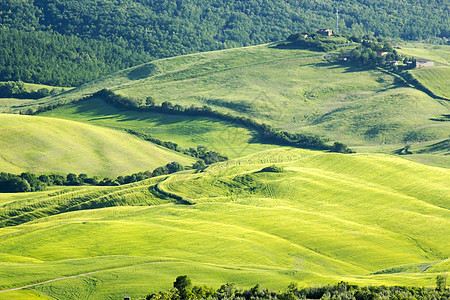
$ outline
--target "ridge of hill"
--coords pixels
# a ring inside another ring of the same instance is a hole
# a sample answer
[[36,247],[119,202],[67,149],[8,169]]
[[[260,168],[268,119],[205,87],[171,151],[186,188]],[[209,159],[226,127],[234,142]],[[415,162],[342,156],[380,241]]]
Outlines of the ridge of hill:
[[[442,235],[450,230],[449,170],[421,165],[392,155],[376,154],[335,154],[300,149],[278,148],[213,165],[201,172],[188,171],[120,187],[84,187],[62,192],[62,198],[78,198],[77,194],[104,195],[103,199],[118,199],[114,207],[85,210],[80,206],[71,212],[42,216],[22,225],[0,228],[0,289],[90,272],[96,273],[37,285],[32,289],[56,298],[73,299],[88,298],[94,299],[117,298],[123,295],[124,283],[132,298],[140,298],[153,291],[170,288],[168,282],[179,274],[188,274],[193,280],[214,286],[229,281],[246,287],[254,286],[255,280],[264,287],[277,289],[294,281],[306,284],[346,281],[360,284],[433,286],[436,274],[448,271],[449,241]],[[0,211],[8,207],[10,212],[28,205],[30,214],[38,211],[40,202],[50,200],[48,192],[40,192],[34,207],[30,204],[29,194],[0,195]],[[191,206],[156,199],[148,202],[149,188],[156,184],[160,190],[196,203]],[[133,198],[134,191],[142,196]]]
[[193,163],[194,159],[155,145],[121,131],[65,120],[43,117],[0,114],[0,147],[2,151],[0,161],[0,167],[3,172],[16,173],[26,172],[41,173],[83,173],[93,176],[103,176],[107,177],[130,174],[136,172],[150,170],[164,165],[175,160],[184,165],[189,165]]
[[186,0],[182,2],[145,0],[110,1],[106,0],[50,0],[5,0],[0,3],[0,80],[17,80],[58,85],[76,85],[102,75],[156,58],[277,41],[285,39],[290,33],[301,31],[309,32],[322,28],[335,28],[335,10],[339,9],[339,32],[352,35],[398,38],[412,40],[448,38],[450,34],[450,25],[448,21],[448,4],[444,1],[406,1],[344,0],[337,3],[331,0],[320,1],[280,0],[267,1],[217,0]]

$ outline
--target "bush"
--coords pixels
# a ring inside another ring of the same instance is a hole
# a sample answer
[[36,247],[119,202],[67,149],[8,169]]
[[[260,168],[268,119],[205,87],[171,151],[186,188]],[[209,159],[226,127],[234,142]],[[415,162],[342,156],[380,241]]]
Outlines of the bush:
[[264,168],[259,172],[269,172],[280,173],[284,171],[283,168],[275,165],[271,165],[273,166],[269,166]]

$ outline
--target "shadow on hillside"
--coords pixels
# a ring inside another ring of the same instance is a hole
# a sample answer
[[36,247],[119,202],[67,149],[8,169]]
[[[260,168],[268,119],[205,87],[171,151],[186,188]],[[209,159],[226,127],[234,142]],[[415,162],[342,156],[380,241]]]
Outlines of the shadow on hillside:
[[129,80],[138,80],[146,78],[154,75],[158,73],[157,66],[153,64],[146,64],[141,66],[137,67],[129,72],[127,76]]
[[[235,132],[236,128],[243,128],[249,131],[251,136],[247,143],[263,143],[259,138],[258,133],[253,129],[238,121],[231,122],[204,116],[195,116],[177,115],[154,112],[144,112],[117,108],[110,105],[100,99],[87,99],[74,104],[76,109],[75,113],[89,117],[89,121],[100,121],[104,120],[106,124],[96,123],[101,126],[126,129],[136,129],[136,126],[150,134],[152,133],[152,129],[157,129],[159,127],[165,127],[167,131],[179,135],[205,134],[213,131],[218,127],[213,123],[219,123],[224,125],[230,129],[216,138],[225,139],[231,139],[239,134]],[[132,124],[135,122],[141,122],[144,124]],[[121,125],[129,122],[129,125]]]

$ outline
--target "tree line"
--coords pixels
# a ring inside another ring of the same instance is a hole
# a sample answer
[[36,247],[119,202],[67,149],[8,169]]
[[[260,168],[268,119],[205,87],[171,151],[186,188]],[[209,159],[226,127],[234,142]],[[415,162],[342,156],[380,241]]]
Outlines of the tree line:
[[162,141],[153,137],[149,134],[129,129],[127,129],[126,132],[137,136],[145,140],[156,144],[175,151],[179,152],[192,157],[199,159],[194,166],[195,169],[199,169],[203,168],[208,165],[218,162],[222,162],[228,160],[228,157],[224,156],[217,152],[208,150],[207,147],[200,145],[195,148],[192,147],[185,149],[181,147],[177,144],[173,142],[169,141]]
[[[106,186],[117,186],[136,182],[158,176],[171,174],[180,171],[185,170],[183,166],[177,162],[172,162],[160,167],[159,167],[151,171],[140,172],[124,176],[119,176],[114,179],[106,178],[100,179],[96,176],[90,177],[86,174],[82,173],[78,175],[70,173],[65,176],[60,174],[43,174],[39,175],[28,172],[24,172],[19,175],[3,172],[0,173],[0,193],[28,192],[32,192],[45,190],[49,186],[78,186],[83,185]],[[197,162],[192,166],[199,169],[205,166],[204,163]]]
[[[347,153],[355,153],[344,144],[336,141],[332,146],[328,145],[326,139],[310,134],[296,133],[292,133],[276,129],[268,124],[259,123],[250,118],[237,116],[217,111],[208,106],[197,107],[192,105],[189,107],[184,107],[178,104],[174,105],[169,101],[165,101],[158,106],[152,98],[141,99],[131,98],[116,94],[112,91],[107,89],[103,89],[91,95],[80,99],[77,101],[85,101],[91,98],[99,98],[111,105],[120,109],[128,109],[142,111],[149,111],[167,114],[198,116],[211,117],[232,123],[236,126],[243,127],[257,133],[261,142],[275,144],[285,146],[291,146],[301,148],[317,150],[328,150],[332,152]],[[56,103],[44,106],[40,106],[35,110],[29,109],[19,112],[22,114],[32,115],[51,110],[66,104],[64,103]],[[161,146],[167,145],[169,149],[176,146],[165,142]]]
[[92,97],[97,97],[102,99],[111,105],[121,108],[132,109],[144,111],[151,111],[169,114],[178,114],[194,116],[202,116],[211,117],[230,122],[238,126],[247,128],[259,134],[260,140],[263,142],[289,146],[320,150],[331,150],[330,146],[326,144],[324,140],[316,136],[299,133],[290,133],[285,131],[277,130],[271,126],[266,124],[261,124],[249,118],[236,116],[212,110],[210,106],[195,107],[197,106],[184,107],[178,104],[175,105],[168,101],[164,101],[160,106],[156,105],[151,97],[145,99],[135,99],[116,94],[108,89],[103,89],[93,94]]
[[445,300],[450,299],[450,290],[446,288],[446,276],[440,274],[436,278],[436,288],[413,287],[401,286],[360,286],[346,283],[342,281],[336,284],[316,287],[299,287],[296,283],[291,283],[284,291],[272,291],[263,288],[258,284],[249,289],[239,289],[233,284],[228,283],[223,285],[218,289],[214,289],[205,285],[197,286],[193,286],[191,279],[185,275],[183,276],[178,276],[173,284],[173,288],[169,291],[161,291],[149,294],[144,298],[147,300],[178,300],[195,299],[228,300],[232,299],[241,300],[253,300],[260,299],[283,300],[316,299],[321,299],[325,300],[338,299],[370,300],[381,299],[405,300],[414,299],[426,300],[431,299],[438,299]]
[[66,91],[62,88],[54,88],[50,89],[46,88],[41,88],[34,91],[28,91],[25,87],[24,83],[21,81],[11,81],[7,82],[0,83],[0,98],[7,98],[30,99],[38,99],[52,95],[55,95]]
[[358,36],[367,35],[381,37],[400,38],[408,40],[433,39],[446,43],[450,34],[450,24],[441,20],[448,20],[448,7],[441,1],[407,1],[343,0],[338,3],[331,1],[276,0],[270,1],[244,0],[187,0],[181,1],[159,0],[124,0],[120,1],[92,0],[36,0],[30,1],[2,0],[0,4],[0,81],[22,81],[64,86],[75,86],[111,72],[154,59],[179,55],[283,40],[293,31],[313,31],[319,28],[334,29],[335,9],[340,11],[340,33]]

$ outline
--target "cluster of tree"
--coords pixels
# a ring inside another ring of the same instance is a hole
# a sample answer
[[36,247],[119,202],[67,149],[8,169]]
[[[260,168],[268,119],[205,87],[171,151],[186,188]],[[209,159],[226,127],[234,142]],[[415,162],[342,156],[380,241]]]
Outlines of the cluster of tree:
[[347,37],[342,35],[338,35],[328,36],[323,34],[317,33],[308,34],[304,33],[296,33],[289,36],[286,42],[279,43],[277,46],[279,48],[292,48],[307,49],[311,50],[316,51],[328,52],[336,49],[340,46],[350,43],[350,41]]
[[310,287],[302,288],[292,282],[284,291],[272,291],[261,288],[259,284],[249,289],[239,289],[233,284],[224,284],[218,290],[205,286],[193,286],[189,276],[178,276],[173,284],[173,289],[167,292],[163,291],[150,294],[146,296],[146,300],[174,300],[197,299],[225,300],[230,299],[249,300],[256,299],[287,300],[310,299],[353,299],[358,300],[381,299],[449,299],[450,295],[450,290],[445,288],[445,276],[439,275],[436,277],[437,289],[427,289],[423,287],[389,286],[370,286],[362,287],[355,285],[351,285],[345,282],[341,282],[337,284],[318,287]]
[[261,124],[249,118],[231,115],[212,110],[209,106],[198,107],[192,106],[188,107],[184,107],[178,104],[174,105],[170,102],[166,101],[159,106],[155,105],[151,98],[145,100],[132,99],[119,95],[107,89],[104,89],[93,94],[93,97],[98,97],[102,99],[106,102],[119,108],[134,109],[146,111],[152,111],[169,114],[184,114],[194,116],[201,116],[212,117],[230,122],[238,126],[247,128],[259,134],[260,140],[264,142],[282,145],[304,148],[322,150],[329,150],[332,148],[324,142],[321,138],[311,135],[299,133],[291,133],[284,131],[278,130],[267,124]]
[[401,57],[389,42],[379,42],[371,40],[362,40],[360,45],[356,48],[349,51],[341,50],[340,57],[341,61],[346,61],[354,65],[361,66],[367,66],[371,67],[376,66],[384,66],[389,63],[398,61]]
[[354,153],[356,152],[346,146],[345,144],[339,142],[335,142],[331,148],[330,151],[332,152],[348,154]]
[[[127,129],[126,131],[131,134],[135,135],[145,140],[175,151],[191,156],[200,160],[204,162],[204,165],[209,165],[214,163],[228,160],[227,156],[222,156],[220,153],[208,150],[205,146],[198,145],[196,149],[191,147],[187,149],[182,148],[177,144],[173,142],[168,141],[168,142],[157,139],[146,133],[135,131],[136,130]],[[194,169],[201,169],[197,166],[199,166],[200,162],[199,161]]]
[[[177,162],[172,162],[160,167],[159,167],[151,171],[140,172],[125,176],[119,176],[115,179],[106,178],[100,179],[96,176],[92,177],[88,177],[88,175],[83,173],[78,175],[70,173],[65,176],[58,174],[47,174],[38,175],[27,172],[18,175],[2,172],[0,174],[0,193],[27,192],[31,192],[45,190],[46,187],[54,185],[61,186],[76,186],[85,185],[108,186],[117,186],[137,182],[154,177],[173,173],[184,170],[183,166]],[[192,166],[194,167],[199,166],[198,161]]]
[[281,173],[285,170],[282,167],[274,165],[273,165],[266,167],[260,170],[259,172],[266,172],[277,173]]
[[23,173],[19,175],[9,174],[11,173],[0,172],[0,192],[4,193],[5,192],[21,192],[40,191],[46,188],[46,184],[40,179],[45,179],[41,176],[37,177],[35,174],[27,173]]
[[[157,0],[124,0],[120,1],[94,0],[38,0],[28,1],[4,0],[0,3],[0,22],[1,26],[0,65],[2,76],[0,80],[21,80],[67,86],[74,86],[103,74],[153,58],[160,58],[189,53],[283,40],[293,29],[306,32],[333,26],[336,3],[332,1],[275,0],[271,1],[244,0],[187,0],[181,1]],[[442,21],[448,18],[448,8],[439,1],[411,1],[341,0],[338,6],[340,10],[340,33],[361,36],[365,34],[414,40],[433,37],[445,39],[450,36],[450,24]]]
[[7,98],[30,99],[39,99],[51,95],[55,95],[59,93],[64,92],[64,89],[54,88],[53,89],[43,88],[33,91],[28,91],[25,87],[24,83],[21,81],[9,81],[7,82],[0,83],[0,98]]

